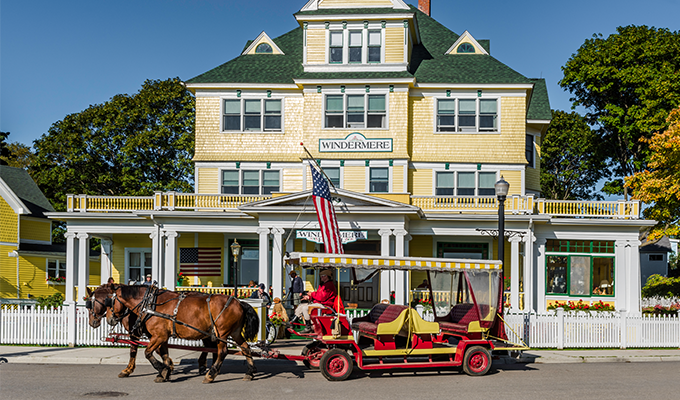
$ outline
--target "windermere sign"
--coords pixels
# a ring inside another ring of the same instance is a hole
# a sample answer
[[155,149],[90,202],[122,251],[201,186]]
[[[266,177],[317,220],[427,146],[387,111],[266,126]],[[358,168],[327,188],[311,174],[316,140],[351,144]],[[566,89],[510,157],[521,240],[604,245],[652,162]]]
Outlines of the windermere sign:
[[381,139],[374,139],[368,138],[357,132],[353,132],[343,139],[319,139],[319,152],[392,152],[393,143],[391,138]]
[[[343,244],[353,242],[360,239],[365,240],[369,237],[367,231],[340,231],[341,240]],[[319,243],[323,243],[323,239],[320,231],[316,230],[296,230],[296,238],[301,239],[305,239],[312,242]]]

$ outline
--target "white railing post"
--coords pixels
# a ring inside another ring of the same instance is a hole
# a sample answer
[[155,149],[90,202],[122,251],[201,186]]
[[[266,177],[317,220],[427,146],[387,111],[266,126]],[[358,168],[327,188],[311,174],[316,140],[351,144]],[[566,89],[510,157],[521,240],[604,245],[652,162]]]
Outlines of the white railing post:
[[561,306],[556,309],[557,313],[557,330],[558,338],[557,349],[564,349],[565,331],[565,322],[564,324],[565,314],[564,310]]
[[75,347],[76,343],[77,324],[76,319],[76,301],[71,301],[69,302],[65,302],[63,306],[67,307],[67,316],[66,320],[67,324],[67,342],[69,347]]
[[621,310],[620,315],[620,349],[626,349],[627,347],[627,322],[628,312],[624,310]]
[[680,348],[680,310],[678,310],[677,313],[677,322],[676,320],[677,328],[677,339],[678,337],[677,347]]

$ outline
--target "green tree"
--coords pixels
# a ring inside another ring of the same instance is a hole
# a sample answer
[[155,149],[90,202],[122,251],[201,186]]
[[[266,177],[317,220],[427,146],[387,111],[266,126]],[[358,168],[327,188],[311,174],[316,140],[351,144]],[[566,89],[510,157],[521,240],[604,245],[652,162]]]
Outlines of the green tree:
[[642,140],[649,146],[651,153],[648,169],[637,173],[630,177],[626,178],[626,186],[632,189],[633,197],[650,205],[644,211],[644,217],[658,221],[648,237],[653,239],[666,235],[680,235],[680,107],[671,112],[667,120],[669,128],[656,134],[651,138]]
[[2,165],[7,165],[19,168],[28,169],[33,160],[35,156],[30,147],[18,142],[14,142],[7,144],[7,156],[0,156],[0,161],[5,163]]
[[596,192],[595,186],[598,181],[609,174],[606,161],[606,156],[598,147],[598,139],[584,118],[575,112],[568,113],[560,110],[553,110],[551,123],[541,143],[541,186],[543,195],[548,199],[569,200],[582,200],[603,199],[602,195]]
[[7,160],[10,154],[6,142],[5,142],[10,133],[11,132],[0,132],[0,165],[8,165]]
[[[586,41],[562,68],[564,77],[559,84],[571,93],[573,106],[582,106],[586,108],[588,122],[595,126],[602,145],[611,155],[611,165],[615,176],[621,178],[643,170],[648,160],[649,148],[639,140],[665,128],[669,112],[680,104],[680,33],[652,27],[632,26],[617,27],[617,33],[605,38],[600,34]],[[607,184],[605,189],[628,196],[628,191],[623,186],[623,181],[619,179]]]
[[116,95],[107,102],[92,106],[79,113],[67,115],[64,119],[53,124],[47,132],[34,142],[35,158],[30,167],[32,176],[56,209],[63,212],[66,205],[66,194],[117,195],[151,195],[155,190],[190,192],[193,187],[193,167],[192,158],[194,143],[195,100],[179,79],[147,80],[138,93],[131,95]]

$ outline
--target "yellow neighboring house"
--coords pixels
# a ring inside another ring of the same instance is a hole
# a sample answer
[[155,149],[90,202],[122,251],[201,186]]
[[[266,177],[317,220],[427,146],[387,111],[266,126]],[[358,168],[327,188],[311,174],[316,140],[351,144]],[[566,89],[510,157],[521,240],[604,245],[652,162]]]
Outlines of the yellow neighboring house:
[[54,208],[25,170],[6,166],[0,166],[0,298],[27,298],[64,293],[66,273],[66,263],[65,244],[52,244],[52,221],[45,216],[43,212],[55,212]]

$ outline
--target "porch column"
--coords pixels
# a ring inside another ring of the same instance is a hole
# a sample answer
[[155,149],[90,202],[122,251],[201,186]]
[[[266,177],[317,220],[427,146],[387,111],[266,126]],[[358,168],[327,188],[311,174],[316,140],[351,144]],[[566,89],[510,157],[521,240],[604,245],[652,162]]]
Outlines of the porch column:
[[627,309],[628,308],[627,299],[629,295],[629,282],[628,284],[629,274],[628,269],[629,267],[626,259],[628,255],[626,250],[627,242],[626,240],[617,240],[615,243],[615,274],[613,287],[615,295],[615,306],[618,311],[631,311]]
[[177,239],[179,236],[178,232],[171,231],[165,233],[166,240],[165,251],[165,287],[169,290],[175,290],[176,286],[177,262]]
[[548,239],[542,238],[535,241],[534,249],[536,254],[536,291],[537,289],[536,296],[537,302],[534,309],[538,312],[545,312],[547,308],[546,297],[547,278],[546,275],[546,267],[545,246]]
[[533,261],[534,255],[534,243],[536,239],[531,230],[530,230],[524,239],[524,267],[523,271],[524,287],[524,311],[530,311],[535,310],[534,299],[535,288],[534,287],[534,276],[535,270]]
[[[395,278],[395,304],[406,305],[408,298],[407,294],[408,288],[406,285],[407,281],[407,275],[406,271],[393,271]],[[404,229],[395,229],[393,232],[395,236],[395,257],[405,257],[405,238],[409,233]]]
[[77,303],[84,304],[83,297],[87,295],[87,288],[89,276],[89,235],[86,233],[80,233],[77,235],[78,241],[78,252],[79,256],[78,269],[78,294]]
[[75,247],[75,242],[76,234],[72,232],[65,233],[66,243],[66,272],[65,295],[65,302],[74,302],[74,293],[77,270],[77,255]]
[[[380,298],[377,300],[382,301],[384,298],[389,300],[389,296],[391,288],[390,281],[391,276],[390,271],[381,271],[380,276]],[[381,238],[381,256],[390,256],[390,238],[392,234],[392,229],[382,229],[377,232]]]
[[[284,289],[287,293],[288,290],[292,285],[291,279],[289,274],[292,268],[284,265]],[[285,243],[285,250],[287,253],[291,253],[295,251],[295,238],[293,237]]]
[[269,252],[269,237],[270,229],[261,227],[256,231],[259,236],[259,252],[258,261],[259,265],[258,272],[258,281],[265,284],[268,289],[269,283],[269,258],[268,260]]
[[100,241],[101,245],[100,268],[100,284],[106,284],[109,278],[112,277],[112,269],[111,254],[112,240],[102,238]]
[[517,311],[520,309],[519,302],[520,304],[519,287],[519,283],[520,279],[519,272],[519,244],[522,238],[518,236],[513,236],[508,239],[511,245],[511,274],[510,299],[511,307],[513,311]]
[[148,236],[152,239],[152,263],[151,267],[152,279],[157,281],[159,287],[168,287],[164,284],[167,278],[161,275],[160,256],[160,243],[162,239],[158,230],[158,227],[156,226],[154,231]]
[[641,243],[639,240],[629,240],[626,249],[626,258],[628,282],[628,292],[626,310],[630,316],[641,315],[641,286],[642,288],[640,265],[639,247]]
[[282,258],[284,253],[283,248],[283,240],[282,236],[286,231],[282,228],[275,227],[270,229],[273,236],[272,255],[272,277],[273,297],[278,297],[282,298],[283,280],[283,262]]

